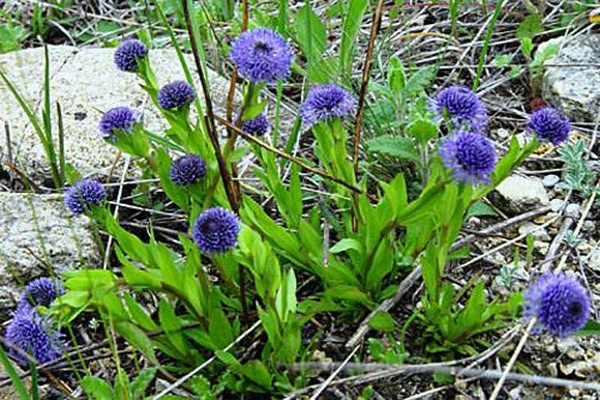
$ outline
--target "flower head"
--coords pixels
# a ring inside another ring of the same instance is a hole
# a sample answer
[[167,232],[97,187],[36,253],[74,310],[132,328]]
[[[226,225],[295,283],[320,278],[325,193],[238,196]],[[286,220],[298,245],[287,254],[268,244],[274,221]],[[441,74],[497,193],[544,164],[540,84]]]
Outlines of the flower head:
[[536,327],[538,331],[545,331],[554,336],[563,338],[581,329],[586,323],[590,316],[591,304],[590,296],[578,280],[572,274],[548,272],[539,277],[537,281],[525,291],[524,316],[528,318],[537,317],[538,326]]
[[5,336],[5,340],[12,346],[8,346],[8,354],[21,365],[25,366],[29,365],[29,360],[19,349],[33,357],[38,363],[46,363],[54,360],[62,355],[61,347],[60,334],[52,329],[45,320],[34,311],[26,313],[15,313],[13,319],[6,329]]
[[261,82],[272,83],[280,79],[286,78],[289,73],[292,57],[291,49],[287,42],[278,34],[268,29],[260,28],[245,32],[238,36],[233,43],[230,56],[232,61],[237,67],[238,72],[242,78],[246,79],[253,83],[257,83]]
[[466,87],[460,86],[453,86],[442,90],[430,101],[430,106],[435,113],[438,120],[442,120],[448,118],[454,123],[454,128],[466,130],[479,131],[483,130],[487,124],[487,114],[486,107],[472,90]]
[[308,128],[317,123],[336,117],[341,118],[353,112],[356,108],[357,102],[353,95],[347,92],[335,84],[315,85],[309,92],[305,100],[300,107],[300,113],[302,117],[303,124]]
[[139,60],[145,58],[148,52],[147,48],[140,40],[134,39],[130,39],[122,42],[114,53],[114,61],[118,69],[127,72],[137,72]]
[[489,139],[481,134],[472,132],[458,131],[444,139],[440,147],[440,156],[445,167],[453,171],[453,178],[458,182],[465,182],[475,185],[481,182],[488,183],[490,174],[494,171],[496,160],[496,154],[493,145]]
[[264,113],[260,113],[259,115],[252,119],[243,122],[241,129],[246,132],[253,135],[258,136],[262,136],[266,134],[269,130],[271,126],[270,122],[267,117]]
[[546,107],[539,109],[533,113],[527,126],[528,131],[537,133],[537,137],[540,142],[550,142],[555,145],[559,145],[567,139],[570,131],[570,123],[569,118],[563,115],[558,111],[551,107]]
[[228,210],[219,207],[215,207],[207,210],[200,214],[193,226],[193,239],[201,251],[208,254],[219,252],[224,252],[236,246],[237,242],[237,237],[240,231],[240,225],[237,216]]
[[68,210],[75,215],[79,215],[90,208],[91,205],[99,205],[105,196],[105,191],[102,185],[97,180],[86,178],[79,180],[74,186],[66,188],[64,194],[64,202]]
[[160,89],[158,93],[158,102],[161,108],[168,110],[185,106],[190,104],[195,99],[195,92],[188,82],[184,81],[174,81],[167,84]]
[[46,277],[42,277],[33,280],[27,284],[21,299],[17,307],[17,312],[21,309],[31,308],[31,307],[40,305],[48,308],[54,300],[65,293],[63,286],[58,280]]
[[171,180],[177,185],[183,186],[191,184],[196,182],[203,178],[206,174],[206,165],[204,160],[199,156],[191,154],[187,154],[177,159],[172,165],[169,172]]
[[122,132],[131,133],[135,124],[139,123],[141,120],[141,112],[127,107],[115,107],[104,113],[100,121],[99,126],[100,137],[108,139],[114,138],[115,132]]

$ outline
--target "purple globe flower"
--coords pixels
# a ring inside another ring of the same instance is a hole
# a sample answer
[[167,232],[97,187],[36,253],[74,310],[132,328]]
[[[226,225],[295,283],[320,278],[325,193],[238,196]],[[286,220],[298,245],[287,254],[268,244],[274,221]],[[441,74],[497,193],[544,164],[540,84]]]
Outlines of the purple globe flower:
[[105,191],[101,183],[93,179],[85,178],[77,182],[74,186],[66,188],[64,194],[64,202],[68,210],[75,215],[79,215],[88,210],[91,205],[99,205],[105,196]]
[[56,298],[63,295],[65,291],[61,283],[56,279],[42,277],[33,280],[26,285],[24,292],[18,305],[17,306],[17,314],[20,309],[25,309],[40,305],[48,308]]
[[241,129],[246,132],[253,135],[258,136],[262,136],[266,134],[270,130],[271,126],[270,122],[267,117],[264,113],[260,113],[259,115],[252,119],[243,122]]
[[168,110],[183,107],[190,104],[195,99],[195,93],[193,88],[185,81],[174,81],[167,84],[160,89],[158,93],[158,102],[161,108]]
[[30,355],[39,363],[45,363],[53,361],[62,356],[60,334],[51,328],[46,320],[42,319],[35,311],[24,313],[15,313],[13,319],[8,326],[5,333],[5,340],[12,346],[7,346],[8,354],[22,366],[29,366],[29,359],[23,354],[17,348]]
[[489,139],[481,134],[472,132],[458,131],[444,139],[441,144],[439,152],[444,166],[453,171],[453,178],[458,182],[470,183],[476,185],[481,182],[489,183],[489,176],[494,170],[496,162],[496,154],[493,145]]
[[308,128],[317,123],[337,117],[341,118],[352,113],[356,109],[357,103],[355,97],[338,86],[333,84],[327,84],[314,86],[309,92],[305,100],[300,107],[300,112],[302,119],[304,125]]
[[538,110],[533,113],[527,126],[527,131],[537,133],[537,137],[540,142],[550,142],[555,145],[559,145],[567,139],[570,131],[570,123],[569,118],[563,115],[555,109],[550,107],[545,107]]
[[466,87],[460,86],[453,86],[442,90],[430,102],[430,107],[436,115],[437,120],[451,119],[455,129],[478,131],[485,129],[487,122],[487,114],[486,107],[472,90]]
[[131,133],[135,124],[139,123],[141,120],[141,112],[127,107],[115,107],[104,113],[100,121],[99,126],[100,138],[113,139],[115,132],[122,132]]
[[200,214],[193,226],[193,239],[201,251],[208,254],[222,252],[224,252],[236,246],[237,242],[237,238],[241,228],[237,216],[228,210],[219,207],[215,207],[207,210]]
[[247,31],[236,38],[232,45],[230,57],[232,61],[236,66],[238,72],[241,77],[255,84],[260,82],[273,83],[288,76],[292,58],[291,48],[285,40],[278,34],[268,29],[261,28]]
[[135,39],[130,39],[122,42],[114,53],[114,61],[118,69],[125,72],[136,72],[138,68],[140,59],[142,59],[147,56],[148,51],[147,47],[139,40]]
[[538,324],[535,328],[537,332],[545,331],[551,335],[563,338],[581,329],[589,319],[591,311],[591,302],[589,294],[573,274],[547,272],[538,278],[539,279],[525,291],[524,316],[528,318],[537,317]]
[[203,178],[206,174],[206,165],[204,160],[199,156],[191,154],[187,154],[177,159],[172,165],[169,172],[171,180],[177,185],[183,186],[191,184],[196,182]]

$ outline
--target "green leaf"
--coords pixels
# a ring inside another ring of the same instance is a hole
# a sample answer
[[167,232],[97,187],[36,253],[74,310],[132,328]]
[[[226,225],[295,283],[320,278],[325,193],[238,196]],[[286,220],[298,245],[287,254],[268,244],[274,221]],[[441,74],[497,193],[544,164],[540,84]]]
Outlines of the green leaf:
[[118,333],[122,336],[134,347],[140,351],[154,363],[158,364],[158,361],[154,352],[152,342],[142,330],[130,322],[124,321],[115,322],[114,326]]
[[416,162],[420,160],[415,144],[412,140],[398,136],[388,135],[384,135],[368,140],[365,144],[369,153],[378,153],[398,158]]
[[131,400],[143,399],[146,390],[154,378],[158,369],[154,367],[147,367],[139,371],[138,375],[134,381],[131,386],[132,395],[133,399]]
[[209,321],[209,334],[211,338],[218,347],[223,348],[230,344],[233,340],[233,333],[231,325],[227,317],[222,309],[215,306],[210,310]]
[[394,56],[389,60],[388,66],[388,70],[387,74],[388,78],[388,86],[391,91],[397,95],[401,93],[404,89],[406,85],[406,74],[401,60],[398,57]]
[[542,15],[538,14],[531,14],[526,17],[518,26],[516,32],[516,37],[520,39],[526,39],[524,38],[532,39],[535,35],[544,31],[544,27],[542,23]]
[[318,16],[314,12],[311,7],[309,2],[305,2],[305,6],[300,9],[296,14],[295,19],[295,28],[297,35],[297,40],[310,65],[320,58],[326,47],[326,43],[327,39],[325,26]]
[[251,120],[258,116],[265,108],[267,103],[266,101],[262,101],[248,106],[244,109],[244,111],[242,119],[245,121]]
[[348,13],[344,20],[339,54],[340,60],[340,70],[348,76],[350,75],[352,66],[352,60],[354,53],[354,47],[356,40],[368,2],[367,0],[349,0]]
[[129,293],[124,293],[123,298],[127,306],[127,308],[132,317],[133,322],[137,323],[141,328],[147,331],[151,331],[158,330],[159,326],[155,323],[141,306],[135,300]]
[[20,377],[11,361],[8,357],[5,351],[3,346],[0,346],[0,360],[16,392],[19,396],[20,400],[29,400],[30,398],[24,383]]
[[100,378],[88,375],[83,378],[80,382],[83,389],[89,398],[93,400],[111,400],[114,398],[112,389],[109,383]]
[[351,238],[344,238],[329,249],[330,254],[336,254],[348,251],[353,250],[361,254],[363,253],[364,249],[363,244],[359,240]]
[[229,366],[240,367],[241,363],[232,354],[222,350],[215,350],[215,355],[220,361]]
[[257,360],[252,360],[247,363],[243,365],[242,370],[243,375],[249,379],[263,388],[269,390],[272,388],[272,377],[268,369],[261,361]]
[[526,57],[530,57],[533,49],[533,43],[531,39],[532,38],[525,37],[520,40],[521,42],[521,50]]
[[576,333],[577,336],[595,335],[599,335],[600,333],[600,322],[590,319],[583,328]]
[[486,204],[481,201],[477,201],[470,206],[467,211],[464,219],[466,220],[472,217],[485,216],[497,216],[496,212],[493,208]]
[[371,328],[381,332],[389,332],[395,329],[395,322],[389,313],[385,312],[377,312],[374,316],[369,322],[369,325]]
[[492,62],[495,66],[500,67],[505,67],[509,66],[512,60],[512,55],[510,54],[500,54],[496,55]]
[[420,119],[412,122],[407,126],[407,133],[419,141],[423,145],[425,146],[429,140],[436,138],[438,134],[438,128],[433,122],[429,120]]
[[186,355],[189,351],[188,344],[181,330],[181,320],[178,318],[172,305],[164,299],[161,299],[159,303],[159,316],[160,324],[165,333],[166,336],[173,345],[182,355]]

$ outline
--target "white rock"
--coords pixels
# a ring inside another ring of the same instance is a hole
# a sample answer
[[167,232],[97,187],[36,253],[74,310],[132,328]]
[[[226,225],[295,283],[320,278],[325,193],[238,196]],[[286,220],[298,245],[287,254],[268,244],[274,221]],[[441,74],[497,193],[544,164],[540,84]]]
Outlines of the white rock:
[[[62,110],[65,138],[65,149],[67,161],[71,163],[84,175],[107,176],[113,167],[118,153],[116,149],[97,138],[98,123],[103,112],[115,106],[129,106],[143,111],[145,127],[158,134],[167,125],[140,86],[141,82],[135,74],[118,71],[113,62],[114,48],[91,48],[79,49],[67,46],[50,46],[52,107],[55,136],[57,131],[56,123],[55,102],[59,102]],[[12,145],[17,164],[33,177],[48,176],[49,169],[43,147],[23,112],[5,86],[0,83],[0,100],[1,118],[9,122],[12,134]],[[8,54],[0,56],[0,65],[25,98],[41,116],[40,102],[43,85],[43,48],[38,48]],[[174,80],[186,80],[174,49],[150,50],[149,57],[160,87]],[[225,116],[229,81],[209,69],[208,77],[215,115]],[[281,137],[293,126],[294,116],[283,107],[281,118]],[[186,61],[195,80],[199,79],[192,56],[188,54]],[[5,153],[2,148],[5,144],[0,140],[0,154]],[[195,84],[201,97],[200,85],[197,80]],[[240,102],[241,96],[237,93],[236,102]],[[269,107],[268,112],[274,112],[274,107]],[[193,111],[191,118],[196,119]]]
[[550,237],[547,230],[532,222],[526,222],[520,226],[518,230],[521,235],[525,234],[529,234],[535,239],[542,241],[549,241]]
[[497,187],[495,192],[498,198],[496,205],[509,213],[518,214],[540,207],[549,203],[548,195],[540,179],[533,177],[528,177],[517,175],[512,175],[507,178]]
[[20,287],[30,280],[40,276],[55,276],[67,270],[78,268],[99,268],[100,257],[98,248],[92,234],[89,219],[83,216],[75,218],[70,217],[62,202],[62,195],[38,195],[0,192],[0,314],[4,320],[20,296]]
[[558,54],[547,61],[543,78],[543,96],[551,103],[560,108],[574,120],[586,120],[595,121],[600,111],[600,70],[597,66],[600,62],[600,34],[592,34],[591,35],[571,36],[567,38],[561,38],[553,39],[541,45],[539,49],[552,45],[557,46],[559,50]]
[[546,187],[551,187],[555,186],[560,180],[560,177],[556,175],[552,174],[548,174],[550,175],[546,175],[542,180],[542,184]]

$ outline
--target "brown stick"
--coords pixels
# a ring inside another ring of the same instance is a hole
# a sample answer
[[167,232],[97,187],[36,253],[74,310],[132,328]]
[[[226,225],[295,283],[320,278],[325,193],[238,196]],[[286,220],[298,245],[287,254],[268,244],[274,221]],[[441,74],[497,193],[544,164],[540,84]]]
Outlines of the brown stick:
[[[245,139],[266,149],[298,165],[302,168],[312,173],[333,181],[345,187],[358,194],[364,193],[362,189],[352,185],[341,179],[330,175],[323,171],[315,168],[307,164],[291,155],[272,146],[245,132],[226,120],[218,116],[215,116],[216,121],[234,131]],[[370,196],[371,200],[377,201],[377,198]]]
[[234,184],[221,151],[215,124],[215,115],[213,110],[209,87],[206,80],[205,73],[199,55],[198,47],[193,30],[188,4],[188,0],[182,0],[182,5],[187,29],[194,59],[199,76],[205,100],[207,113],[205,121],[209,137],[213,146],[218,164],[220,173],[223,181],[228,200],[233,211],[237,213],[239,210],[239,203],[236,194]]
[[379,0],[375,11],[371,28],[369,41],[363,70],[361,87],[359,92],[358,107],[356,115],[356,121],[354,135],[354,171],[356,177],[358,172],[359,152],[359,146],[361,135],[361,128],[365,102],[366,93],[370,75],[375,42],[381,21],[384,0]]

